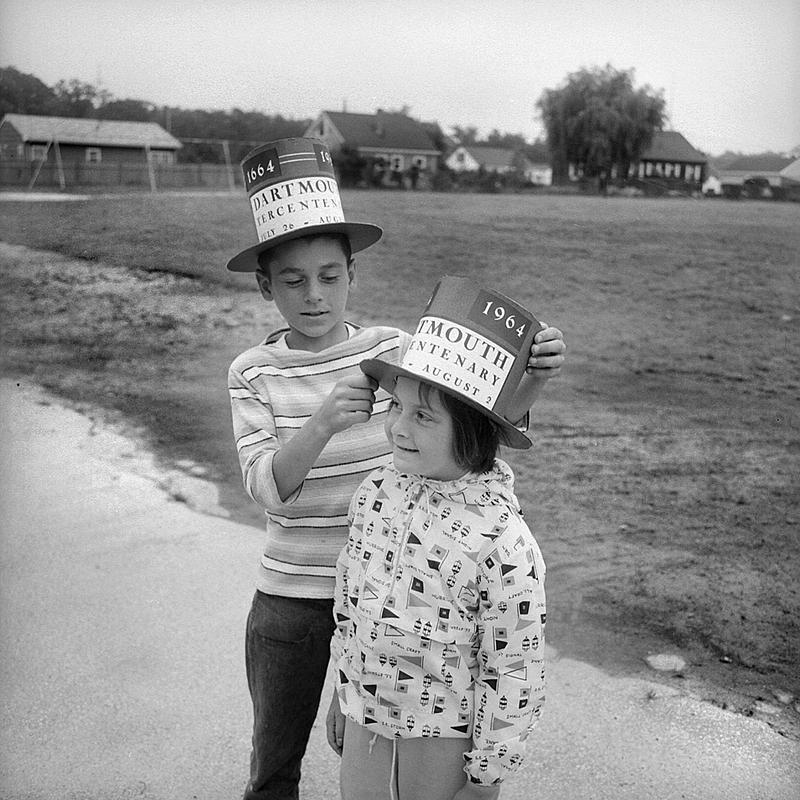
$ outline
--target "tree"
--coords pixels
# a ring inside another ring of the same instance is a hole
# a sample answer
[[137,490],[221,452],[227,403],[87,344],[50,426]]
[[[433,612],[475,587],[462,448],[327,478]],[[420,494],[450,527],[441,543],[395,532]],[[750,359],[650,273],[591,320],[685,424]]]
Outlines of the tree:
[[111,99],[97,108],[95,116],[99,119],[108,120],[133,121],[147,122],[154,121],[155,109],[152,103],[135,99]]
[[9,113],[47,115],[55,113],[56,100],[53,91],[34,75],[23,73],[12,67],[0,68],[0,116]]
[[527,143],[523,135],[521,134],[502,133],[497,129],[493,129],[486,139],[486,140],[480,143],[488,146],[513,150],[517,151],[522,150],[526,147]]
[[476,144],[478,139],[478,129],[475,127],[469,126],[465,128],[456,125],[452,127],[452,138],[461,145],[470,146],[468,145]]
[[651,142],[654,132],[662,128],[665,117],[665,102],[662,91],[655,92],[648,86],[634,89],[634,70],[616,70],[610,64],[603,68],[582,69],[569,75],[560,88],[545,90],[537,103],[546,132],[556,180],[562,181],[566,178],[569,164],[573,165],[580,175],[591,178],[608,178],[614,170],[620,178],[626,178],[630,165],[636,162]]
[[94,117],[95,108],[102,105],[111,98],[110,94],[103,90],[98,90],[91,84],[82,82],[76,79],[70,79],[69,81],[61,80],[57,82],[53,88],[56,101],[55,113],[59,116],[89,118]]

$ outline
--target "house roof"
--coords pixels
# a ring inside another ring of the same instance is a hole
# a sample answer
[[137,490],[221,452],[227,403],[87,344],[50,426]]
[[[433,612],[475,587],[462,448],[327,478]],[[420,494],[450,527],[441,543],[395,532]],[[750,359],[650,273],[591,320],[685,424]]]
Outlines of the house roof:
[[780,171],[781,176],[788,179],[796,181],[800,181],[800,157],[791,162]]
[[379,111],[375,114],[361,114],[346,112],[324,111],[326,115],[348,144],[355,147],[402,150],[420,150],[430,152],[438,152],[432,140],[421,123],[403,114]]
[[488,171],[510,168],[514,166],[515,151],[511,149],[477,145],[465,145],[464,148],[482,167]]
[[723,171],[726,172],[736,171],[757,172],[765,173],[768,172],[779,172],[791,164],[794,159],[773,154],[762,154],[764,155],[748,156],[737,159],[726,166]]
[[682,134],[676,131],[655,131],[651,144],[641,156],[641,160],[656,161],[664,161],[696,163],[704,163],[709,160],[705,155],[693,147]]
[[4,116],[1,124],[9,124],[13,126],[25,142],[38,142],[45,143],[53,140],[61,144],[74,144],[92,146],[109,146],[142,148],[148,145],[152,148],[165,149],[177,149],[183,146],[180,142],[155,122],[133,122],[30,115],[9,113]]

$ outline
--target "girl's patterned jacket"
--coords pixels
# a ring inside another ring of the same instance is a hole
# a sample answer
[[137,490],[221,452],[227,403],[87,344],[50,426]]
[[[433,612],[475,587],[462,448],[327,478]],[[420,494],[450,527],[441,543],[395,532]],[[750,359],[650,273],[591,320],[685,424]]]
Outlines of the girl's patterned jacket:
[[391,466],[376,470],[361,485],[350,506],[350,537],[338,560],[334,612],[337,626],[332,645],[341,710],[349,718],[384,737],[473,737],[473,749],[465,754],[465,770],[473,782],[491,784],[501,780],[522,764],[525,740],[539,716],[544,697],[545,567],[538,545],[522,517],[513,489],[513,474],[505,463],[496,459],[493,470],[446,483],[399,473]]

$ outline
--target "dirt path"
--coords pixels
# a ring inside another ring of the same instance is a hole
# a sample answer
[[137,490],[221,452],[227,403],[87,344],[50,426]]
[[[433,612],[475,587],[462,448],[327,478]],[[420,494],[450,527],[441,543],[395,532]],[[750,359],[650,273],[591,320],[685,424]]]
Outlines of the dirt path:
[[[741,713],[761,717],[789,736],[800,736],[798,603],[796,575],[798,500],[795,486],[800,440],[775,421],[785,412],[785,401],[768,381],[755,382],[709,359],[704,370],[685,371],[668,354],[630,355],[637,378],[635,392],[614,358],[576,354],[552,396],[541,403],[534,458],[513,458],[519,493],[548,560],[549,638],[563,654],[584,659],[608,671],[647,675]],[[0,268],[5,288],[2,299],[2,373],[36,381],[75,405],[140,436],[166,470],[199,465],[220,488],[220,502],[236,520],[259,526],[261,515],[243,494],[231,436],[225,377],[230,360],[279,322],[257,293],[210,287],[190,278],[122,269],[0,243]],[[666,652],[682,656],[687,666],[676,672],[652,673],[644,660],[649,654]]]

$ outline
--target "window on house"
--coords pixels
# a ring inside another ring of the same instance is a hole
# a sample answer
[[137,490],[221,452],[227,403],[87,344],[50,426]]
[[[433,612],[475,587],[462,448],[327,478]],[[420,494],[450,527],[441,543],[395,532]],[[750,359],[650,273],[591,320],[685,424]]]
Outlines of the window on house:
[[102,162],[101,161],[102,156],[100,148],[87,147],[85,151],[85,163],[94,163],[98,164]]
[[653,175],[653,168],[654,166],[652,162],[647,162],[646,165],[646,174],[648,177]]
[[664,165],[665,167],[665,177],[670,178],[672,175],[673,164],[669,162],[668,162]]
[[701,165],[695,165],[694,168],[694,180],[696,181],[700,181],[701,179],[702,173],[702,169]]
[[31,160],[36,161],[40,161],[46,158],[48,151],[47,145],[38,144],[30,145],[30,156]]
[[390,163],[392,171],[403,171],[404,167],[404,157],[401,155],[393,155],[390,159]]
[[412,163],[421,169],[425,169],[427,165],[427,158],[424,156],[416,156],[412,158]]
[[156,164],[174,164],[174,155],[171,151],[159,150],[151,150],[150,153],[151,163]]

